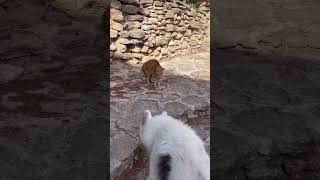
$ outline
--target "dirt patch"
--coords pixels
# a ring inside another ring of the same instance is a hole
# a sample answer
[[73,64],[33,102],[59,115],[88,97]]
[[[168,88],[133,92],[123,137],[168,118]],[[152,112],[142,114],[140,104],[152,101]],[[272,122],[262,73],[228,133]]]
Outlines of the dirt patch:
[[133,160],[132,166],[126,169],[124,169],[120,175],[114,178],[114,180],[137,180],[137,178],[136,178],[140,172],[141,174],[141,172],[146,169],[147,160],[141,158],[142,154],[144,154],[144,152],[142,148],[141,147],[137,147],[134,151],[134,152],[131,158],[132,158],[132,162]]
[[194,118],[188,118],[186,121],[187,124],[191,126],[207,125],[210,125],[209,117],[198,117]]

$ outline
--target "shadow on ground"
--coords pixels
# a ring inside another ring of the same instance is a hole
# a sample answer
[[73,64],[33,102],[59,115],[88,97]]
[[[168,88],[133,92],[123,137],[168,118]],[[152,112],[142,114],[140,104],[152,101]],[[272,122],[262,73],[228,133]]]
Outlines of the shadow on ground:
[[320,62],[286,57],[263,57],[231,51],[216,51],[213,72],[214,92],[213,96],[214,100],[213,109],[214,118],[213,123],[213,142],[212,151],[213,163],[212,167],[215,179],[320,179],[320,172],[320,80]]

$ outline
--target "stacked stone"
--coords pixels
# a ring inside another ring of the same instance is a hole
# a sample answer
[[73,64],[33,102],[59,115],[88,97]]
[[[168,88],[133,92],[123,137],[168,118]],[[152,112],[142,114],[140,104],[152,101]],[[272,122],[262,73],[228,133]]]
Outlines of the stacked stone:
[[186,4],[179,0],[166,1],[166,2],[150,0],[113,0],[111,3],[111,26],[110,35],[111,41],[110,52],[112,59],[132,60],[138,62],[153,58],[160,60],[160,59],[177,54],[178,51],[182,50],[186,50],[190,47],[198,47],[206,36],[206,30],[209,24],[208,23],[209,13],[205,11],[192,9]]
[[207,22],[206,23],[204,19],[203,18],[202,23],[204,26],[205,31],[206,29],[206,34],[207,38],[206,41],[210,41],[210,0],[206,0],[202,1],[199,5],[198,11],[206,17]]
[[140,2],[137,0],[122,0],[118,1],[114,0],[111,3],[110,17],[111,17],[110,27],[111,27],[110,31],[110,35],[111,41],[110,48],[111,52],[110,53],[113,59],[121,59],[128,60],[133,58],[142,59],[139,49],[135,47],[139,44],[143,44],[144,36],[145,36],[143,31],[140,27],[145,15],[143,10],[140,6]]

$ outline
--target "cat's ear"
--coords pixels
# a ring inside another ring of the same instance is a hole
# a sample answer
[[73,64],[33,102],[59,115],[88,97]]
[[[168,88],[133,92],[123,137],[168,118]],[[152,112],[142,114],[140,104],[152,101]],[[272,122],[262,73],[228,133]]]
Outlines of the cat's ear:
[[167,116],[167,112],[165,111],[164,111],[160,114],[163,115]]
[[152,118],[151,112],[149,110],[145,110],[144,113],[143,121],[142,124],[144,125],[146,121]]

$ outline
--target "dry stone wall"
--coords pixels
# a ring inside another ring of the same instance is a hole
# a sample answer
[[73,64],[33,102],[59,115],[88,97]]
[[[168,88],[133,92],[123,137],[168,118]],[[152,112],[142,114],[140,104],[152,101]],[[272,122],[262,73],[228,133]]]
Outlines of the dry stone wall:
[[139,62],[154,58],[159,60],[166,57],[173,56],[189,49],[199,47],[204,43],[209,41],[209,34],[207,30],[210,25],[210,6],[209,1],[201,3],[199,7],[193,9],[191,6],[180,0],[163,1],[145,0],[111,0],[110,18],[110,37],[111,41],[110,46],[110,54],[111,60],[129,60],[133,62]]

